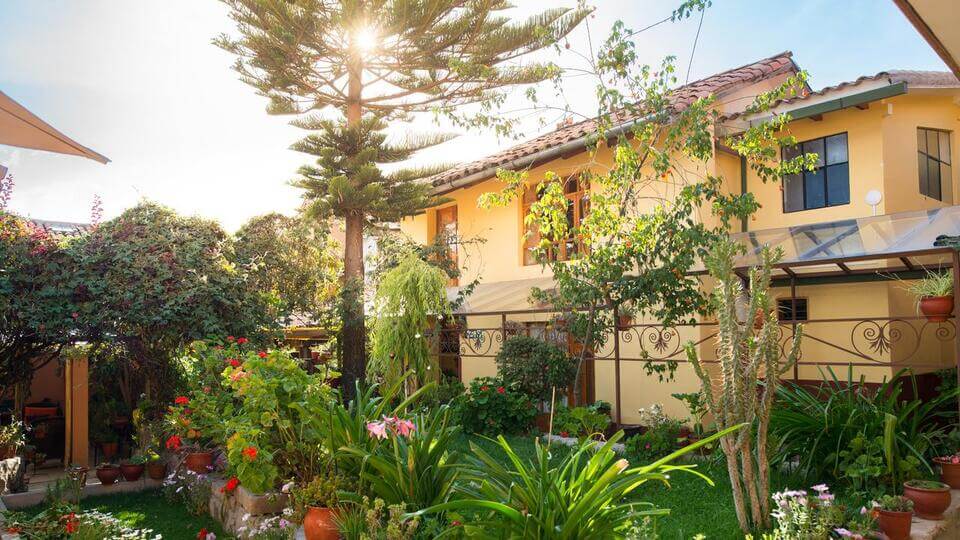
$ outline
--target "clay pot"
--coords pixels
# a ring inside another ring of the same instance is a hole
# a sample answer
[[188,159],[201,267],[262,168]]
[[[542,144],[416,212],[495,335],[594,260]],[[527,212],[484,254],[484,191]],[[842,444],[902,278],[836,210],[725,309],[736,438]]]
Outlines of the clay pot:
[[117,481],[121,474],[120,468],[115,466],[108,466],[104,467],[97,467],[96,474],[102,485],[107,486],[112,485]]
[[934,297],[924,297],[920,299],[919,304],[920,310],[929,321],[934,322],[944,322],[951,316],[954,308],[954,300],[953,296],[938,296]]
[[941,471],[940,478],[942,482],[947,484],[953,489],[960,489],[960,463],[955,463],[951,462],[951,458],[943,457],[937,457],[933,459],[940,467]]
[[101,444],[101,449],[103,454],[104,460],[109,460],[118,454],[118,442],[105,442]]
[[120,470],[124,480],[131,482],[136,481],[142,476],[145,466],[142,464],[121,463]]
[[627,315],[619,315],[617,324],[619,328],[626,328],[632,326],[634,323],[634,317]]
[[188,469],[198,474],[208,474],[210,471],[209,467],[212,465],[213,460],[213,456],[211,452],[192,452],[187,454],[184,463]]
[[878,524],[881,530],[889,540],[909,540],[913,513],[908,511],[906,512],[901,512],[881,510],[876,510],[876,515]]
[[950,486],[944,485],[940,488],[928,488],[912,485],[912,482],[904,482],[904,496],[914,502],[914,511],[918,517],[930,520],[942,520],[944,511],[949,507],[951,500]]
[[155,480],[161,480],[165,479],[167,467],[165,462],[161,461],[151,461],[146,466],[147,473],[150,479]]
[[12,445],[8,445],[0,447],[0,460],[12,458],[16,456],[16,447]]
[[304,531],[306,540],[338,540],[339,536],[338,529],[333,519],[333,512],[330,508],[314,507],[309,507],[303,522]]

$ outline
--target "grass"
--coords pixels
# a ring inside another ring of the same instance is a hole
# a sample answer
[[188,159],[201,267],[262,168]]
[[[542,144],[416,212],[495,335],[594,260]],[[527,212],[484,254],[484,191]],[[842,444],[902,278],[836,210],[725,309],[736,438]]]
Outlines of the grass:
[[[167,501],[159,490],[131,493],[121,493],[83,499],[80,510],[96,510],[109,513],[131,527],[152,529],[154,533],[159,534],[166,540],[194,539],[202,527],[214,533],[220,538],[230,538],[224,534],[221,526],[211,516],[197,516],[190,514],[184,506]],[[28,514],[37,514],[45,507],[41,505],[23,510]]]

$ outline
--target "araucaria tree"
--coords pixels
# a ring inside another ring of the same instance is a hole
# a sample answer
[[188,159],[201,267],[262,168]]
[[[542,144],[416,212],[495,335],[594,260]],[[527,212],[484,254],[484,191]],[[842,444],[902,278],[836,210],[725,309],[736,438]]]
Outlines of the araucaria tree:
[[541,82],[559,74],[555,65],[535,62],[517,63],[518,58],[556,43],[587,16],[589,9],[552,8],[517,24],[499,13],[510,6],[505,0],[339,0],[225,0],[238,27],[239,37],[221,36],[215,43],[239,57],[234,67],[245,81],[270,100],[269,112],[276,114],[310,114],[296,119],[295,125],[314,132],[293,147],[318,157],[316,164],[302,168],[298,182],[317,216],[337,215],[345,221],[342,356],[345,389],[350,392],[355,381],[365,376],[365,334],[363,310],[363,231],[366,226],[411,215],[436,202],[421,179],[444,168],[440,166],[382,172],[380,164],[402,162],[418,150],[449,140],[449,134],[420,135],[389,143],[383,131],[389,123],[409,120],[412,113],[431,112],[445,114],[464,125],[490,125],[495,119],[488,113],[505,101],[505,88]]
[[694,344],[688,344],[686,348],[688,358],[701,381],[707,407],[720,430],[742,424],[753,425],[756,429],[744,429],[721,438],[721,447],[726,457],[737,517],[744,532],[770,526],[769,466],[767,452],[767,435],[770,416],[780,377],[796,362],[802,337],[802,327],[797,327],[785,358],[781,359],[777,315],[768,292],[771,267],[780,257],[768,248],[761,250],[761,266],[751,268],[749,293],[745,299],[741,279],[734,271],[734,260],[741,246],[728,240],[717,244],[705,261],[710,274],[717,281],[712,300],[718,323],[717,348],[718,365],[707,368],[699,358]]

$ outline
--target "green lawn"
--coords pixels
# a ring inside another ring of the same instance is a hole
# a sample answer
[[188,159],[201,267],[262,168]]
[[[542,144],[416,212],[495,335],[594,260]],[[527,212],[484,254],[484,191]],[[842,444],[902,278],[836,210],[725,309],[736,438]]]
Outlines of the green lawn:
[[[167,501],[159,490],[134,493],[121,493],[84,499],[81,503],[81,510],[96,510],[109,513],[131,527],[148,528],[161,535],[164,540],[194,540],[201,528],[205,528],[210,532],[214,532],[219,540],[228,538],[218,523],[208,515],[200,517],[190,514],[184,506]],[[37,513],[44,509],[43,505],[25,510],[25,513]]]

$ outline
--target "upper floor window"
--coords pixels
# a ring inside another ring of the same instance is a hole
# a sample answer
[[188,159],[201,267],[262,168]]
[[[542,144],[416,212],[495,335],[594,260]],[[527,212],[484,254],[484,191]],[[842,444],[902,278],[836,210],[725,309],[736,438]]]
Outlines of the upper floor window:
[[[567,221],[568,233],[567,238],[561,241],[554,242],[547,252],[548,259],[552,261],[562,261],[576,258],[583,248],[577,230],[589,211],[589,184],[579,175],[568,177],[564,184],[564,194],[567,201]],[[529,233],[525,236],[523,254],[523,265],[532,265],[538,262],[534,251],[540,243],[541,238],[536,226],[531,226],[525,231]],[[522,201],[522,215],[524,220],[529,213],[531,205],[537,201],[539,195],[536,187],[532,186],[525,190]]]
[[847,134],[843,133],[805,141],[794,146],[782,148],[782,156],[785,160],[795,158],[802,154],[817,154],[816,166],[812,171],[805,170],[800,173],[784,176],[783,181],[783,212],[791,212],[849,204],[850,197]]
[[[436,211],[436,228],[435,235],[443,239],[447,244],[447,256],[455,268],[458,264],[458,246],[457,241],[458,227],[457,206],[451,206],[439,209]],[[458,286],[458,278],[450,278],[448,285],[453,286]]]
[[777,314],[779,322],[787,322],[808,321],[808,303],[806,298],[789,298],[778,298],[776,302],[777,306]]
[[952,184],[950,134],[945,131],[923,128],[918,128],[917,135],[918,146],[919,190],[921,194],[934,199],[946,202],[952,202]]

